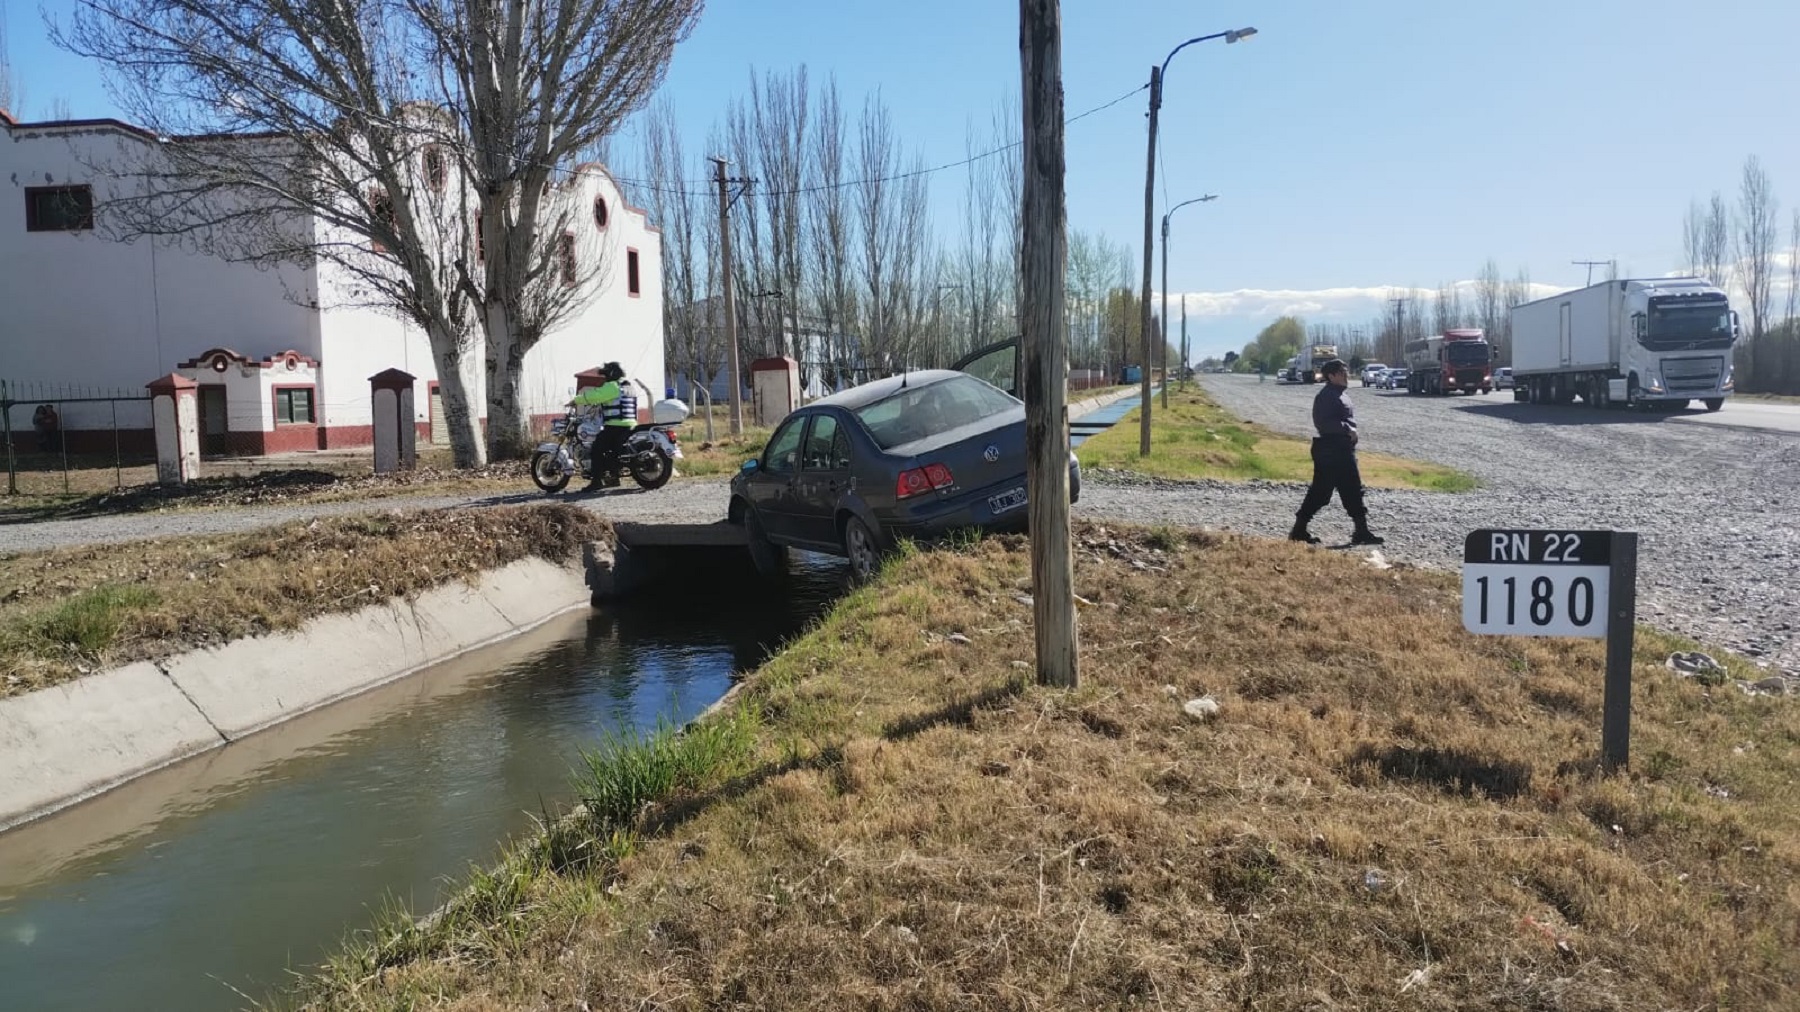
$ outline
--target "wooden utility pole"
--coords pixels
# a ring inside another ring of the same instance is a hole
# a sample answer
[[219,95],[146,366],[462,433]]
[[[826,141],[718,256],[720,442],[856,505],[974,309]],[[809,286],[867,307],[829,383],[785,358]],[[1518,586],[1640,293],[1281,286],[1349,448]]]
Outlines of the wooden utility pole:
[[714,157],[719,204],[719,224],[723,311],[725,335],[728,353],[730,432],[733,436],[741,436],[743,429],[742,400],[739,344],[737,334],[733,276],[729,181],[726,172],[727,161],[722,157]]
[[1141,338],[1142,360],[1140,423],[1140,456],[1147,457],[1151,451],[1152,397],[1151,387],[1152,343],[1152,312],[1150,299],[1154,253],[1153,238],[1154,203],[1154,186],[1161,79],[1161,67],[1152,66],[1148,120],[1148,145],[1143,244],[1143,268],[1141,292]]
[[1064,287],[1066,282],[1065,175],[1060,8],[1059,0],[1020,0],[1020,30],[1023,126],[1022,247],[1022,360],[1027,432],[1027,478],[1038,681],[1043,684],[1074,689],[1080,681],[1071,542]]

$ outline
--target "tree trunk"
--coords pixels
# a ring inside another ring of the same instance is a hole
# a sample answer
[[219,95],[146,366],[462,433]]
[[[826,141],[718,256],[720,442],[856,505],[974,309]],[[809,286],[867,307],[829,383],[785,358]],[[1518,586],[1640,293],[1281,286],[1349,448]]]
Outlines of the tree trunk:
[[503,304],[496,302],[485,308],[487,383],[487,453],[490,460],[522,459],[529,455],[533,445],[530,421],[524,397],[523,370],[527,349],[516,331],[516,323]]
[[455,467],[468,469],[486,466],[487,456],[478,419],[471,409],[472,402],[464,369],[463,356],[458,349],[458,338],[454,335],[435,332],[429,335],[438,378],[439,390]]

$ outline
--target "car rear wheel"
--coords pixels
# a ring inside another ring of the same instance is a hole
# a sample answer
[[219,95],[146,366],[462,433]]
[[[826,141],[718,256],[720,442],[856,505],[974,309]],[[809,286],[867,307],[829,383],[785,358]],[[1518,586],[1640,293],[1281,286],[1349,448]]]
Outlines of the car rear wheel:
[[859,585],[871,582],[880,572],[880,551],[875,536],[866,523],[859,518],[852,516],[845,522],[843,534],[844,554],[849,563],[851,580]]

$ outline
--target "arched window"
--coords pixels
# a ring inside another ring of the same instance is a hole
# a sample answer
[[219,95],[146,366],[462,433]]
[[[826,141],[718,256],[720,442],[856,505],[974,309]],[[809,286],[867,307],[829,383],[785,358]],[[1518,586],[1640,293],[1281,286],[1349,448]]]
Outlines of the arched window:
[[578,280],[578,266],[576,248],[576,238],[572,232],[565,232],[561,238],[560,251],[562,281],[565,286],[574,286]]

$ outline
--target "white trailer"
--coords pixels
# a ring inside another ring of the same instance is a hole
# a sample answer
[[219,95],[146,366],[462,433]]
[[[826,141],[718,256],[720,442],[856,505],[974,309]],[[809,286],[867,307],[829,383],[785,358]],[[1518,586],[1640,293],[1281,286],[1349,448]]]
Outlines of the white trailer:
[[1514,400],[1565,405],[1579,397],[1590,406],[1602,408],[1615,405],[1678,411],[1692,400],[1702,400],[1709,411],[1718,411],[1734,388],[1733,351],[1739,322],[1725,292],[1699,277],[1608,281],[1515,307],[1511,312]]
[[1323,379],[1322,368],[1326,362],[1338,357],[1337,345],[1315,344],[1302,347],[1298,356],[1294,359],[1296,379],[1307,384],[1315,384]]

